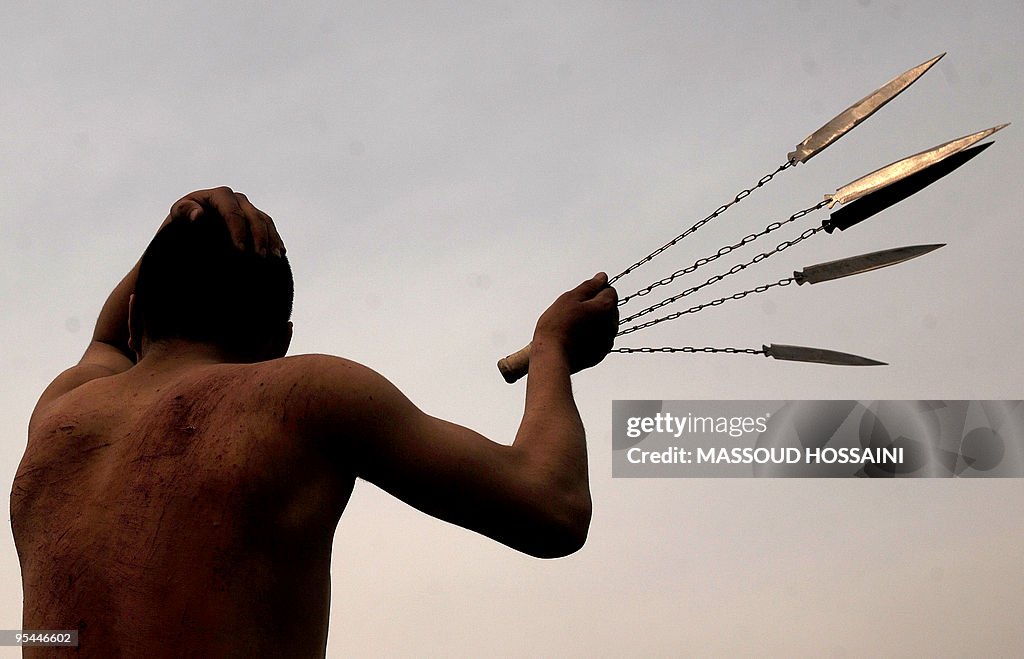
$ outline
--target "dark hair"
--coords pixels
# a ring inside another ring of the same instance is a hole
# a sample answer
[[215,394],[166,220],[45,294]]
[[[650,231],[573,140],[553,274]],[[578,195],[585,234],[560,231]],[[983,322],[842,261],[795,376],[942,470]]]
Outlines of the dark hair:
[[152,341],[175,338],[212,344],[234,353],[247,355],[257,350],[270,339],[279,335],[292,314],[293,280],[287,258],[274,256],[262,257],[249,250],[243,252],[233,245],[224,220],[214,213],[208,211],[194,222],[182,217],[172,221],[157,233],[142,257],[136,283],[134,306],[143,333]]

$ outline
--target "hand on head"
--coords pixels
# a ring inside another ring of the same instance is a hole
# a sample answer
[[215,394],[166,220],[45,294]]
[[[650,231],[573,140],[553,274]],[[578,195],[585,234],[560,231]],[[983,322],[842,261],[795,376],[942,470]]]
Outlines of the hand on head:
[[195,221],[209,212],[215,212],[223,219],[234,244],[241,250],[250,250],[262,256],[273,255],[280,257],[284,255],[286,250],[282,240],[270,216],[254,206],[244,194],[236,192],[225,186],[192,192],[174,203],[164,224],[174,220],[187,217],[190,221]]

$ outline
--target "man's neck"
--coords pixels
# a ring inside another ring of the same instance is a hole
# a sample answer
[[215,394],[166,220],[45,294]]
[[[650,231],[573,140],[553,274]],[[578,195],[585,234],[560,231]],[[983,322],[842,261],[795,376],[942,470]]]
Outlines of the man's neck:
[[187,341],[179,339],[169,339],[153,342],[148,342],[144,344],[142,356],[137,365],[146,369],[163,370],[187,366],[197,366],[221,363],[239,363],[246,361],[217,346],[211,344]]

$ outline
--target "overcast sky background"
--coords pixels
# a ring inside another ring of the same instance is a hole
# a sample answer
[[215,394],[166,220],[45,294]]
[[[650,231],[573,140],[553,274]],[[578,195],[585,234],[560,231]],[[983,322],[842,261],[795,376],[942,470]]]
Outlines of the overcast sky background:
[[[359,482],[335,542],[330,656],[625,656],[707,654],[954,656],[1023,653],[1023,481],[611,480],[612,399],[1021,399],[1024,331],[1021,122],[1024,5],[1020,2],[799,2],[330,3],[8,3],[0,13],[0,284],[3,391],[0,472],[9,485],[21,457],[30,408],[49,380],[79,358],[105,296],[143,250],[172,202],[193,189],[230,184],[275,218],[288,246],[297,284],[293,353],[322,352],[353,358],[385,374],[424,409],[508,443],[518,426],[524,387],[504,384],[493,363],[529,340],[536,317],[559,293],[599,270],[617,273],[777,167],[808,133],[889,78],[945,50],[949,54],[911,89],[811,162],[793,169],[621,284],[623,295],[821,199],[823,194],[891,161],[998,123],[1015,121],[981,157],[911,199],[842,234],[820,235],[712,288],[702,301],[783,277],[805,265],[905,244],[947,242],[945,248],[899,267],[812,287],[778,289],[636,334],[620,345],[760,346],[772,342],[833,348],[891,362],[887,368],[830,368],[747,356],[615,355],[574,381],[589,436],[595,515],[588,546],[565,561],[540,562],[414,511]],[[20,627],[20,575],[8,524],[0,535],[0,629]],[[821,212],[756,244],[767,249],[825,218]],[[685,281],[695,283],[723,269],[711,265]]]

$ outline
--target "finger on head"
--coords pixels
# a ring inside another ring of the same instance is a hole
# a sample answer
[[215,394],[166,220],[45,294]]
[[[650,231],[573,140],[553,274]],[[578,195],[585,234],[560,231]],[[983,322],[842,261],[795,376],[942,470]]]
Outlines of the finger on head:
[[244,215],[245,221],[252,238],[252,244],[255,252],[263,256],[267,256],[269,245],[269,237],[270,233],[265,219],[266,215],[257,209],[248,199],[243,193],[234,193],[239,207]]
[[269,233],[269,243],[270,251],[279,257],[284,256],[286,252],[286,248],[273,220],[269,215],[260,211],[261,215],[265,220]]
[[217,212],[224,221],[232,241],[237,248],[244,250],[251,241],[247,220],[234,191],[226,186],[222,186],[202,192],[202,202],[205,208],[211,208]]
[[172,205],[170,212],[171,220],[176,220],[180,218],[187,218],[193,221],[197,219],[202,213],[202,205],[193,199],[187,197],[179,200]]

